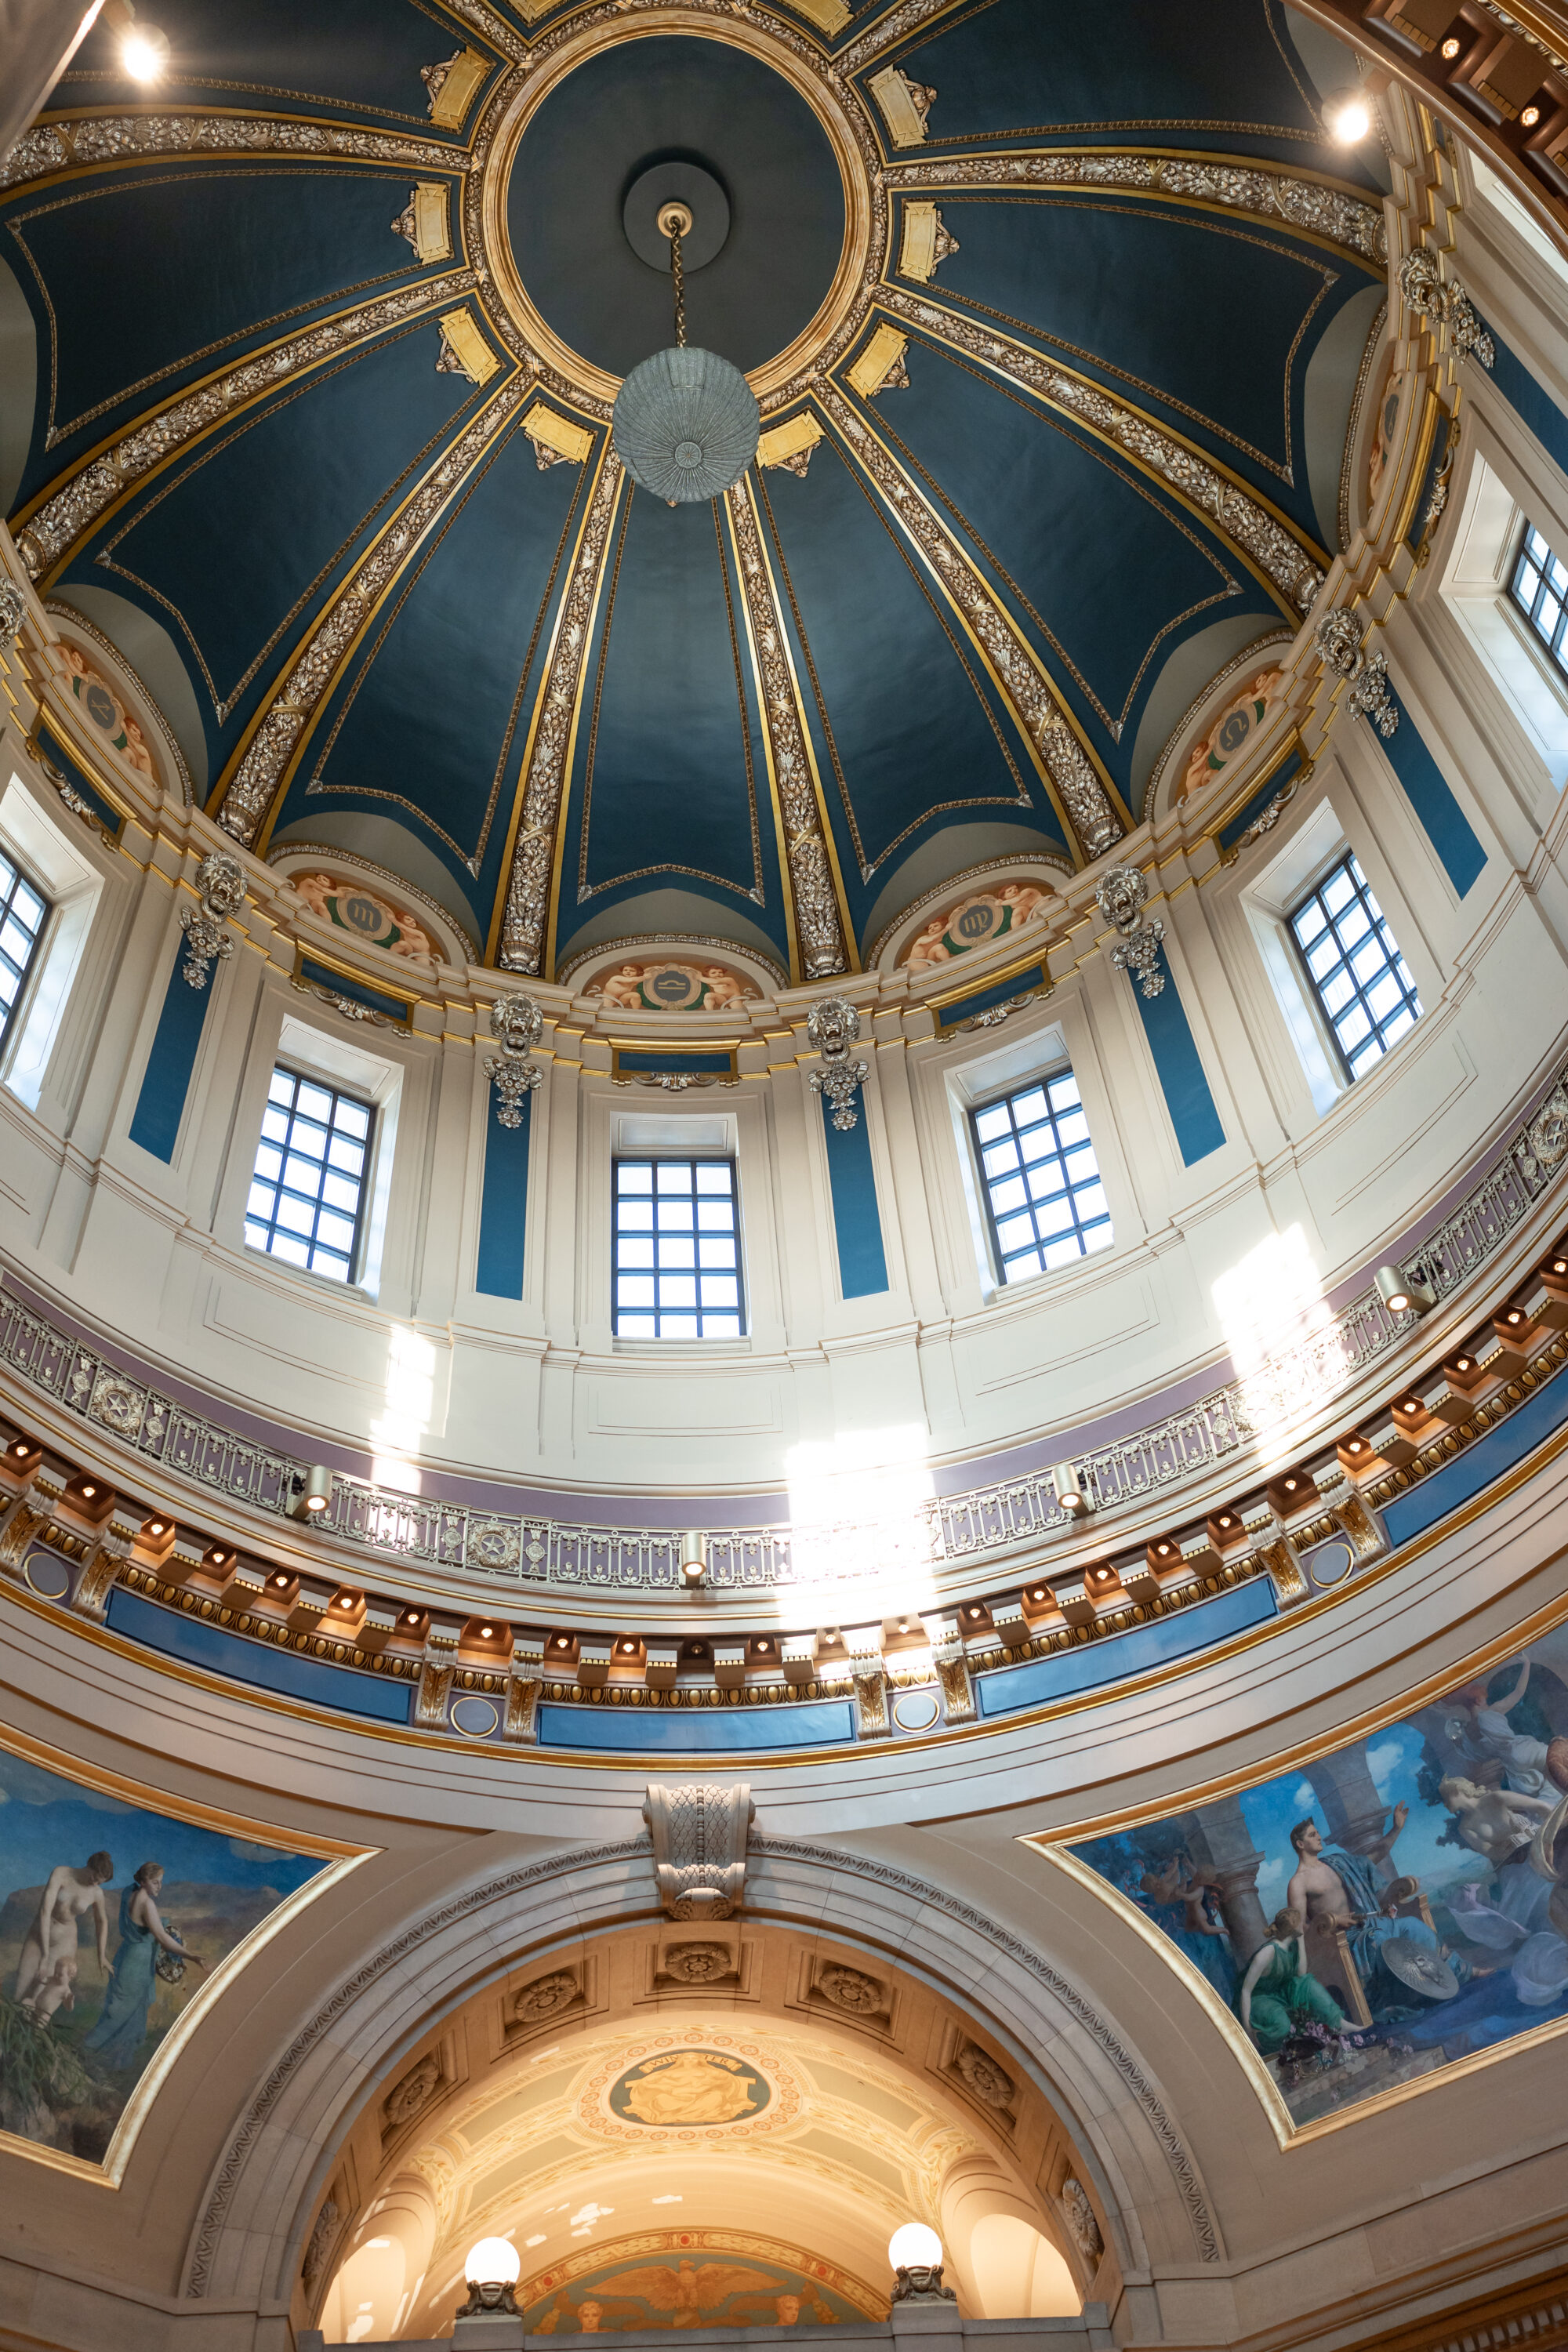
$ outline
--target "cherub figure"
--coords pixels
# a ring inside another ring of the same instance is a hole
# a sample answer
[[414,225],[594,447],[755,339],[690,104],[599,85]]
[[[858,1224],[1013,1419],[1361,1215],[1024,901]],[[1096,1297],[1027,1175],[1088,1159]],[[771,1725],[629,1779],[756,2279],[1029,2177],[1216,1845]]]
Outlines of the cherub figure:
[[1205,1900],[1208,1890],[1219,1882],[1197,1871],[1184,1849],[1173,1857],[1162,1872],[1145,1871],[1141,1881],[1142,1889],[1154,1904],[1182,1903],[1184,1909],[1184,1931],[1192,1934],[1223,1937],[1228,1931],[1222,1926],[1215,1926],[1208,1917]]
[[37,1984],[29,1997],[20,2004],[40,2027],[47,2027],[58,2010],[74,2008],[74,1985],[78,1971],[78,1963],[74,1957],[62,1952],[56,1959],[48,1975]]

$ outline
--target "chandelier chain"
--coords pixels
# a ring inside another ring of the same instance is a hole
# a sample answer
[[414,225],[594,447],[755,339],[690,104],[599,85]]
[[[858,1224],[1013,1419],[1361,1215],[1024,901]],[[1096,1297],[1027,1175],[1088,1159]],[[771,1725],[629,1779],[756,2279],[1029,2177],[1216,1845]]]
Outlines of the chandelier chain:
[[670,236],[674,289],[674,312],[677,346],[685,349],[687,342],[684,276],[682,255],[682,233],[678,225],[672,229]]

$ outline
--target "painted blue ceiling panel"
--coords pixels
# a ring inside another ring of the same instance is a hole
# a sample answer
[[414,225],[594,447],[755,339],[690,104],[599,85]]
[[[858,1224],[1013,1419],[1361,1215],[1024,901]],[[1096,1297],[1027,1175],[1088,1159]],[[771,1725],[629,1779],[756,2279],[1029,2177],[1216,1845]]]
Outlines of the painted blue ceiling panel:
[[971,304],[1052,348],[1055,355],[1176,427],[1274,500],[1314,535],[1317,529],[1301,448],[1302,389],[1307,363],[1339,308],[1373,281],[1346,260],[1247,223],[1110,198],[1051,196],[966,202],[943,195],[942,216],[962,247],[942,266],[940,299]]
[[737,604],[719,509],[705,502],[673,508],[628,485],[584,690],[562,888],[563,924],[613,896],[675,882],[742,898],[749,910],[766,908],[782,946],[773,826],[765,762],[752,720],[743,608]]
[[[105,539],[76,559],[66,579],[110,581],[175,627],[206,724],[215,773],[276,657],[282,658],[351,550],[431,463],[454,420],[478,398],[466,378],[435,371],[439,331],[425,319],[344,354],[217,434],[153,481],[141,501],[114,517]],[[237,566],[233,548],[240,532],[248,540],[250,560]]]
[[1101,449],[1047,411],[930,345],[914,343],[908,355],[910,388],[880,394],[874,410],[879,430],[935,504],[943,495],[984,552],[1003,571],[1002,587],[1098,752],[1124,791],[1137,711],[1161,664],[1184,636],[1219,619],[1255,610],[1263,620],[1278,614],[1273,600],[1224,543],[1118,454]]
[[514,430],[472,477],[441,522],[417,550],[310,740],[276,822],[285,826],[322,810],[350,807],[391,816],[421,831],[467,893],[482,936],[500,872],[528,726],[549,642],[551,617],[581,513],[583,468],[563,464],[540,471],[531,442]]
[[[389,122],[428,127],[428,100],[419,71],[469,43],[487,55],[489,47],[471,27],[406,0],[264,0],[264,5],[237,5],[237,0],[159,0],[148,12],[171,39],[171,64],[158,92],[163,102],[226,103],[255,110],[377,117]],[[87,39],[52,101],[56,110],[127,100],[144,105],[147,91],[123,75],[116,34],[100,21]]]
[[388,226],[407,197],[408,181],[382,172],[333,167],[181,163],[121,177],[74,183],[5,214],[6,253],[37,318],[46,383],[23,498],[57,472],[68,456],[253,344],[272,341],[316,313],[420,275],[409,247]]
[[[1285,29],[1284,11],[1259,0],[1128,0],[1111,15],[1091,7],[1043,5],[1041,0],[994,0],[994,5],[959,9],[929,34],[891,52],[892,61],[912,79],[938,91],[928,122],[928,148],[969,146],[989,141],[1066,137],[1098,129],[1125,134],[1142,142],[1287,155],[1302,162],[1321,141],[1309,80]],[[1346,168],[1338,150],[1332,168]]]
[[898,847],[907,847],[934,824],[1004,816],[1015,824],[1035,823],[1059,846],[1060,837],[1026,753],[960,621],[834,439],[816,449],[805,481],[775,473],[768,482],[768,503],[805,635],[795,656],[853,916],[858,925],[875,895],[871,878]]

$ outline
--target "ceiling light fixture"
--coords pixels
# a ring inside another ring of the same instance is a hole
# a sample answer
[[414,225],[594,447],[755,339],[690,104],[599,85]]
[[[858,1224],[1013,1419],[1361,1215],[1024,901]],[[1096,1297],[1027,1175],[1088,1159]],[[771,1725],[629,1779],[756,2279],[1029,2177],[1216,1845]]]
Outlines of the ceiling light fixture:
[[1088,1517],[1092,1507],[1082,1482],[1071,1462],[1055,1465],[1049,1475],[1058,1507],[1067,1515],[1073,1517]]
[[1520,118],[1521,127],[1528,131],[1533,129],[1539,124],[1541,118],[1540,105],[1532,104],[1526,107],[1522,111]]
[[1327,115],[1327,126],[1335,142],[1344,145],[1353,145],[1366,137],[1372,127],[1371,112],[1365,102],[1359,99],[1350,99]]
[[132,79],[145,86],[158,82],[166,71],[171,58],[171,46],[168,37],[160,27],[139,21],[128,1],[123,13],[129,22],[120,42],[120,61],[124,71]]
[[637,364],[624,380],[614,407],[613,430],[615,451],[636,483],[665,499],[669,506],[712,500],[740,479],[757,451],[761,412],[743,373],[716,353],[687,345],[682,241],[691,235],[695,217],[689,205],[673,200],[660,206],[657,225],[670,245],[676,343]]
[[521,2273],[521,2258],[516,2249],[502,2238],[486,2238],[470,2248],[465,2261],[465,2279],[469,2290],[468,2300],[457,2315],[459,2319],[483,2313],[518,2315],[513,2289]]
[[1443,41],[1440,52],[1442,58],[1447,62],[1451,62],[1459,55],[1461,43],[1458,37],[1451,36]]

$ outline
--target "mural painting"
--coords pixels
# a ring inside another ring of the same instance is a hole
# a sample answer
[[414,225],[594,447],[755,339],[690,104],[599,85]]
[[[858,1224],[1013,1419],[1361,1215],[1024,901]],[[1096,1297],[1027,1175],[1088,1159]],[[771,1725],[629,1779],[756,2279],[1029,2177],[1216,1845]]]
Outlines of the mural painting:
[[915,975],[939,967],[963,954],[1014,933],[1041,915],[1050,895],[1044,887],[1025,881],[972,893],[930,919],[911,941],[902,960]]
[[1247,2035],[1300,2125],[1568,2017],[1568,1626],[1554,1629],[1517,1656],[1394,1723],[1261,1785],[1069,1849],[1183,1953]]
[[78,1783],[29,1760],[0,1750],[0,2130],[92,2163],[102,2163],[117,2124],[163,2042],[212,1974],[278,1906],[323,1868],[323,1862],[194,1824]]
[[1274,667],[1258,673],[1229,701],[1189,754],[1177,798],[1184,798],[1232,767],[1266,727],[1285,689],[1286,678],[1283,669]]
[[616,2116],[656,2127],[721,2124],[758,2116],[773,2097],[769,2083],[740,2059],[710,2050],[687,2049],[648,2058],[626,2069],[609,2088],[608,2104]]
[[759,991],[746,980],[721,964],[698,965],[664,961],[647,963],[626,962],[589,982],[584,992],[620,1011],[720,1012],[759,998]]
[[886,2316],[886,2306],[867,2288],[819,2258],[773,2242],[718,2231],[647,2233],[541,2273],[518,2292],[528,2334],[608,2333],[648,2329],[837,2325]]
[[327,873],[290,876],[292,886],[315,914],[365,944],[374,945],[395,956],[439,958],[440,950],[428,933],[407,913],[358,883],[336,879]]

